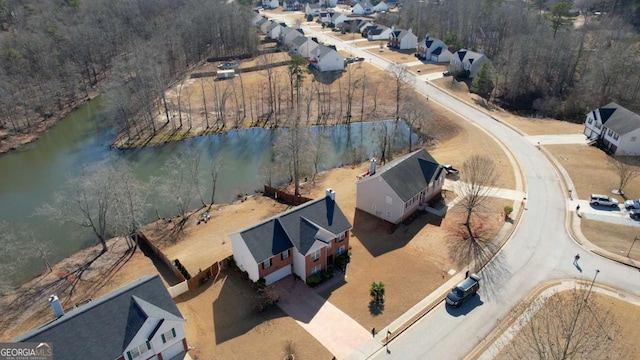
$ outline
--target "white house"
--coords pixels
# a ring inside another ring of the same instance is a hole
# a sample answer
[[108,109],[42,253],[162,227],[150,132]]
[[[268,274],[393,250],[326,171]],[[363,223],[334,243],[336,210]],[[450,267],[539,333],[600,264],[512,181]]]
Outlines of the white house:
[[486,57],[482,54],[465,49],[461,49],[451,56],[450,61],[450,71],[454,73],[461,73],[469,78],[474,78],[484,63],[488,61]]
[[429,61],[438,62],[450,62],[451,60],[452,54],[447,45],[443,41],[431,37],[427,34],[424,40],[421,41],[418,45],[418,52],[416,56],[420,59]]
[[247,272],[249,278],[255,282],[262,279],[269,285],[293,273],[306,281],[308,277],[321,271],[334,264],[336,258],[346,253],[349,248],[349,231],[352,227],[335,200],[335,192],[329,188],[323,198],[305,203],[251,227],[229,235],[231,242],[234,260],[240,269]]
[[319,14],[318,20],[320,23],[324,23],[327,24],[331,22],[331,19],[334,13],[335,12],[329,11],[321,11]]
[[613,102],[603,107],[594,110],[588,113],[586,117],[584,134],[587,138],[600,141],[609,150],[615,155],[622,156],[640,156],[640,116]]
[[273,20],[265,19],[267,21],[262,21],[258,22],[258,26],[260,30],[263,34],[267,34],[269,29],[273,26],[274,23],[277,23]]
[[297,37],[292,40],[290,47],[292,51],[301,56],[307,58],[311,58],[315,50],[319,45],[318,43],[307,37]]
[[374,6],[373,7],[373,11],[376,12],[383,12],[389,11],[389,7],[385,1],[380,1],[379,3]]
[[369,41],[382,40],[389,40],[391,34],[394,29],[381,25],[377,25],[373,27],[369,27],[365,28],[366,36]]
[[271,39],[277,40],[279,37],[280,33],[285,26],[277,22],[272,22],[267,28],[266,36],[270,38]]
[[262,0],[262,4],[263,8],[268,9],[275,9],[279,7],[280,5],[278,0]]
[[187,352],[188,346],[185,336],[184,325],[185,320],[158,275],[142,277],[131,284],[84,304],[65,311],[57,296],[51,296],[49,300],[54,311],[55,319],[16,338],[15,342],[49,342],[54,344],[54,355],[56,359],[74,360],[97,359],[137,360],[148,359],[171,359]]
[[352,13],[356,15],[367,15],[373,13],[373,7],[369,0],[360,0],[359,2],[352,7]]
[[323,45],[319,45],[312,53],[312,56],[310,56],[312,62],[317,69],[322,72],[329,71],[344,71],[344,57],[334,49]]
[[330,23],[334,25],[335,27],[339,27],[344,21],[349,20],[348,16],[342,13],[336,12],[337,13],[333,13],[330,19]]
[[417,35],[413,34],[411,29],[405,30],[393,29],[389,37],[388,47],[403,50],[408,50],[410,49],[415,50],[417,43]]
[[307,3],[305,7],[305,15],[309,16],[307,15],[317,16],[320,14],[321,6],[319,3],[315,3],[311,4],[312,3]]
[[356,208],[392,223],[397,224],[406,219],[423,205],[440,194],[444,183],[445,171],[426,150],[422,149],[406,155],[391,162],[377,170],[375,160],[372,159],[370,169],[362,175],[356,184]]
[[266,18],[262,15],[260,14],[256,14],[252,20],[252,25],[254,26],[258,26],[258,23],[262,21],[264,19],[266,22]]
[[294,39],[298,37],[304,37],[304,35],[301,29],[295,29],[288,27],[284,27],[281,31],[279,37],[279,42],[283,45],[289,47],[291,46]]

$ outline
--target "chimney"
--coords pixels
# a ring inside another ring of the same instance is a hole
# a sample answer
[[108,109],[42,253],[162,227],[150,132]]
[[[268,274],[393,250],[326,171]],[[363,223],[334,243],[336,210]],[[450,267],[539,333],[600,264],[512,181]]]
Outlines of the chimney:
[[49,302],[51,306],[56,317],[56,318],[60,318],[64,315],[64,311],[57,295],[51,295],[49,298]]
[[374,175],[376,171],[376,159],[374,158],[372,158],[370,162],[369,175],[370,176]]
[[329,188],[327,189],[326,190],[326,197],[328,197],[332,200],[335,201],[335,191],[333,189]]

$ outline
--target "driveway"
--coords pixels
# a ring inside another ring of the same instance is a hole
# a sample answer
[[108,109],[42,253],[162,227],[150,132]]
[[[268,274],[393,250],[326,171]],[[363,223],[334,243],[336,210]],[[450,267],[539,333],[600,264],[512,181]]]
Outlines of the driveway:
[[604,206],[594,206],[590,204],[588,200],[575,200],[570,202],[571,209],[575,210],[578,205],[580,206],[580,216],[589,220],[592,220],[611,223],[621,225],[640,227],[640,220],[635,220],[630,218],[629,213],[623,206],[613,208]]
[[343,359],[368,341],[372,336],[370,331],[365,329],[349,316],[317,294],[314,290],[300,280],[295,280],[291,275],[272,285],[280,295],[278,306],[297,322],[301,326],[312,335],[338,359]]

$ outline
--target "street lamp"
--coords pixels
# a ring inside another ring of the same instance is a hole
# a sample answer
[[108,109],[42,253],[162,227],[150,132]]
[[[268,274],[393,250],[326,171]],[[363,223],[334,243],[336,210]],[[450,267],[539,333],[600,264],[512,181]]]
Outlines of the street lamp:
[[590,287],[586,296],[585,297],[584,301],[586,302],[591,292],[597,276],[599,274],[600,270],[598,269],[596,269],[594,277],[590,285]]
[[630,255],[630,253],[636,241],[640,239],[640,237],[636,236],[633,241],[627,255],[628,259]]

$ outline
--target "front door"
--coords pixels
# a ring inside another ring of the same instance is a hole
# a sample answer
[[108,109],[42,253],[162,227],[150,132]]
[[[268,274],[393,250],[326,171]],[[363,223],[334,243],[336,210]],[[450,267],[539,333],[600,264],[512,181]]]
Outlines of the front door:
[[333,265],[334,261],[334,257],[333,254],[327,256],[327,265]]

